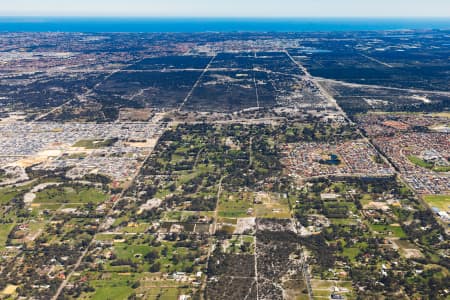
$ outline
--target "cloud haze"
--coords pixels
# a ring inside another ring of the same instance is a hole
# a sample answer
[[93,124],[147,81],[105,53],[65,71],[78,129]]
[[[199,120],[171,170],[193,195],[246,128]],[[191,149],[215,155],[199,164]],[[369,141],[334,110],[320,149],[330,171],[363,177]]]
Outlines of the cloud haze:
[[6,16],[10,15],[15,16],[154,16],[165,17],[174,16],[197,17],[305,17],[318,17],[323,16],[346,17],[350,16],[357,17],[390,17],[394,16],[403,17],[427,17],[431,16],[442,17],[450,17],[450,0],[314,0],[180,0],[75,0],[12,0],[0,5],[0,15]]

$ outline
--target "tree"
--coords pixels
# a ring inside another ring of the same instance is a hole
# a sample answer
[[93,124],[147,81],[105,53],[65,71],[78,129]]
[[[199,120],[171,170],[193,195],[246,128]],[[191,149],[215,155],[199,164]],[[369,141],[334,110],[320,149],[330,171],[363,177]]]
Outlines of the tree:
[[156,262],[150,266],[149,271],[153,273],[159,272],[161,268],[161,266],[160,262]]
[[144,255],[144,259],[149,262],[152,262],[158,259],[159,257],[159,253],[155,250],[153,250]]

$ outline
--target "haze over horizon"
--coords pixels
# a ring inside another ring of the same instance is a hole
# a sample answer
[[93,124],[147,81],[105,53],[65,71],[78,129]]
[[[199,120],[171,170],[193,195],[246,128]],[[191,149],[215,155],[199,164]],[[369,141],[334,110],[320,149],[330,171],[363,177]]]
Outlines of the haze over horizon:
[[248,0],[244,2],[237,0],[222,1],[200,0],[185,1],[179,0],[154,1],[136,0],[123,1],[119,0],[81,0],[74,2],[51,0],[43,0],[38,2],[33,0],[17,0],[9,3],[3,3],[0,9],[0,16],[75,16],[130,17],[262,17],[282,18],[305,17],[445,17],[450,17],[450,1],[444,0],[430,0],[426,2],[419,0],[381,0],[375,1],[343,0],[339,1],[329,0],[317,0],[312,3],[306,0]]

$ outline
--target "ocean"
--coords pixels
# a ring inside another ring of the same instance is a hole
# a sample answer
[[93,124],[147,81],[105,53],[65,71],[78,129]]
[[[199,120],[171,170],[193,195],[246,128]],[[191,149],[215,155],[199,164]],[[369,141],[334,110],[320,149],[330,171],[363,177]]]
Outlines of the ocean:
[[450,28],[450,18],[331,18],[273,19],[241,18],[135,18],[89,17],[0,17],[0,32],[186,32],[304,32],[351,31],[393,30],[414,29],[440,29],[445,30]]

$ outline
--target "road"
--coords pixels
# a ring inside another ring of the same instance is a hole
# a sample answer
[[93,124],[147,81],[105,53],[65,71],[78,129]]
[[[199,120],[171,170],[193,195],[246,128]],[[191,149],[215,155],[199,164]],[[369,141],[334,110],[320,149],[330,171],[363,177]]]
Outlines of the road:
[[[70,279],[76,272],[91,247],[95,242],[95,235],[86,248],[81,254],[71,271],[60,285],[57,290],[55,294],[51,299],[53,300],[57,300],[68,283]],[[120,201],[128,190],[128,188],[124,188],[118,196],[116,200],[112,206],[105,215],[102,221],[99,225],[96,234],[97,234],[102,226],[101,225],[105,223],[107,219],[111,214],[114,210],[116,206]],[[129,186],[131,187],[134,183],[141,171],[141,170],[150,157],[153,151],[154,150],[150,151],[141,164],[137,169],[130,182]]]
[[[414,93],[424,93],[433,94],[437,95],[450,96],[450,91],[444,91],[432,90],[434,91],[420,89],[408,88],[400,88],[370,84],[365,84],[353,83],[331,79],[320,77],[316,77],[311,75],[309,71],[299,62],[293,58],[289,52],[285,50],[286,55],[298,66],[305,75],[306,78],[309,79],[318,85],[318,87],[322,87],[318,82],[328,82],[338,84],[345,86],[357,88],[367,88],[380,89],[400,91]],[[377,61],[379,63],[383,62]]]
[[86,91],[82,94],[76,95],[75,98],[69,100],[54,108],[49,111],[38,116],[32,121],[32,123],[38,121],[39,121],[48,116],[54,113],[73,102],[73,101],[77,100],[81,102],[85,101],[87,97],[88,96],[96,89],[114,75],[119,72],[123,71],[127,68],[132,66],[146,59],[146,56],[138,61],[127,65],[122,68],[113,70],[110,73],[91,88]]
[[[222,176],[219,181],[218,184],[218,189],[216,199],[216,203],[213,218],[213,224],[210,231],[209,245],[205,269],[208,270],[209,263],[213,248],[213,241],[214,241],[213,237],[216,231],[217,225],[218,214],[218,210],[220,198],[222,191],[222,183],[223,179],[227,176]],[[205,277],[202,283],[201,290],[202,292],[206,291],[207,278],[208,278],[206,274]],[[202,293],[202,299],[204,298]]]
[[[351,124],[352,122],[347,115],[339,105],[333,96],[321,85],[321,81],[324,82],[332,82],[354,87],[375,88],[379,88],[402,91],[422,93],[424,92],[426,93],[429,91],[410,89],[388,88],[380,86],[366,85],[355,84],[342,82],[315,77],[313,77],[303,65],[298,62],[286,51],[286,54],[290,57],[292,61],[298,65],[300,69],[304,72],[307,79],[311,80],[319,89],[322,95],[326,97],[330,102],[334,104],[339,111],[340,111],[347,121]],[[430,209],[421,196],[416,193],[415,191],[404,179],[402,175],[395,167],[385,154],[379,151],[368,137],[358,128],[356,128],[357,133],[361,136],[364,141],[374,149],[391,168],[394,174],[404,185],[408,187],[424,206]],[[304,271],[305,280],[309,282],[310,278],[309,277],[308,265],[305,258]],[[435,91],[434,94],[440,94],[450,96],[450,92]],[[309,284],[308,286],[309,299],[312,299],[313,295]],[[360,174],[363,175],[368,175],[366,174]]]
[[258,85],[256,79],[255,73],[253,71],[253,80],[255,88],[256,100],[256,107],[259,108],[260,108],[259,96],[258,91]]
[[375,62],[379,64],[389,68],[393,68],[393,66],[380,60],[374,58],[364,54],[362,54],[360,55],[370,60],[371,61]]
[[200,84],[201,80],[209,69],[214,60],[215,60],[216,56],[213,56],[206,67],[205,68],[195,83],[192,88],[187,95],[183,101],[180,105],[178,109],[178,111],[181,111],[184,106],[192,95],[195,90],[199,84]]
[[[287,119],[284,117],[269,117],[265,118],[260,118],[256,119],[248,118],[239,118],[227,120],[209,120],[205,122],[206,121],[197,121],[187,122],[192,125],[199,124],[206,124],[204,123],[211,124],[223,125],[230,124],[234,124],[238,123],[244,125],[257,125],[261,124],[276,125],[285,121]],[[172,122],[173,125],[183,124],[185,122]]]
[[349,87],[356,88],[379,89],[389,90],[396,91],[411,93],[426,94],[431,94],[445,96],[450,96],[450,91],[428,90],[408,88],[400,88],[385,86],[371,84],[367,84],[353,83],[342,81],[331,79],[320,77],[314,77],[317,81],[336,84]]
[[292,57],[290,53],[286,50],[285,51],[286,55],[298,66],[305,75],[305,78],[313,83],[319,90],[322,96],[326,98],[332,105],[334,105],[338,112],[340,112],[343,117],[351,124],[352,124],[352,122],[348,117],[341,107],[340,107],[335,99],[321,84],[318,80],[318,78],[311,75],[309,71],[299,62]]
[[[301,69],[305,75],[304,77],[316,85],[320,92],[329,102],[333,104],[340,113],[351,123],[346,114],[338,104],[334,97],[322,86],[321,82],[333,82],[352,86],[363,87],[377,88],[378,86],[343,83],[311,76],[307,69],[303,65],[298,62],[286,51],[289,58]],[[213,236],[217,230],[219,202],[222,191],[222,182],[226,176],[222,176],[219,181],[216,199],[216,204],[213,217],[213,223],[210,231],[211,235],[210,240],[210,245],[207,256],[206,269],[207,269],[213,247]],[[57,300],[68,283],[81,264],[88,253],[90,248],[96,242],[94,237],[88,246],[81,254],[73,268],[66,278],[60,285],[52,300]],[[394,167],[384,154],[379,152],[368,137],[363,134],[358,128],[357,130],[359,135],[380,154],[380,155],[392,168],[394,172],[406,186],[409,186],[403,179],[400,173]],[[201,81],[204,75],[208,70],[215,57],[213,57],[200,76],[178,109],[180,112],[184,106],[192,95],[194,91]],[[312,290],[309,281],[310,281],[309,268],[306,258],[302,252],[303,272],[308,289],[309,297],[312,300]],[[258,282],[257,253],[257,240],[255,234],[255,273],[257,300],[259,300]],[[127,189],[124,189],[119,195],[117,200],[112,206],[106,215],[102,223],[104,223],[106,219],[114,210],[116,204],[126,193]],[[150,158],[151,153],[149,153],[132,178],[131,185],[134,183],[146,161]],[[202,289],[204,292],[207,282],[207,277],[206,275],[202,285]],[[388,88],[395,90],[404,90],[406,89]],[[71,101],[61,106],[52,111],[59,109]],[[201,152],[201,150],[197,155],[196,163]],[[406,91],[411,91],[422,92],[419,90],[408,90]],[[256,87],[256,79],[253,77],[255,85]],[[361,176],[368,176],[368,174],[361,174]],[[250,139],[250,149],[252,142]],[[252,159],[250,156],[250,165]],[[450,93],[442,92],[449,95]],[[259,107],[259,102],[257,97],[258,105]],[[386,88],[386,87],[378,87],[380,88]],[[109,77],[113,75],[111,73]]]

